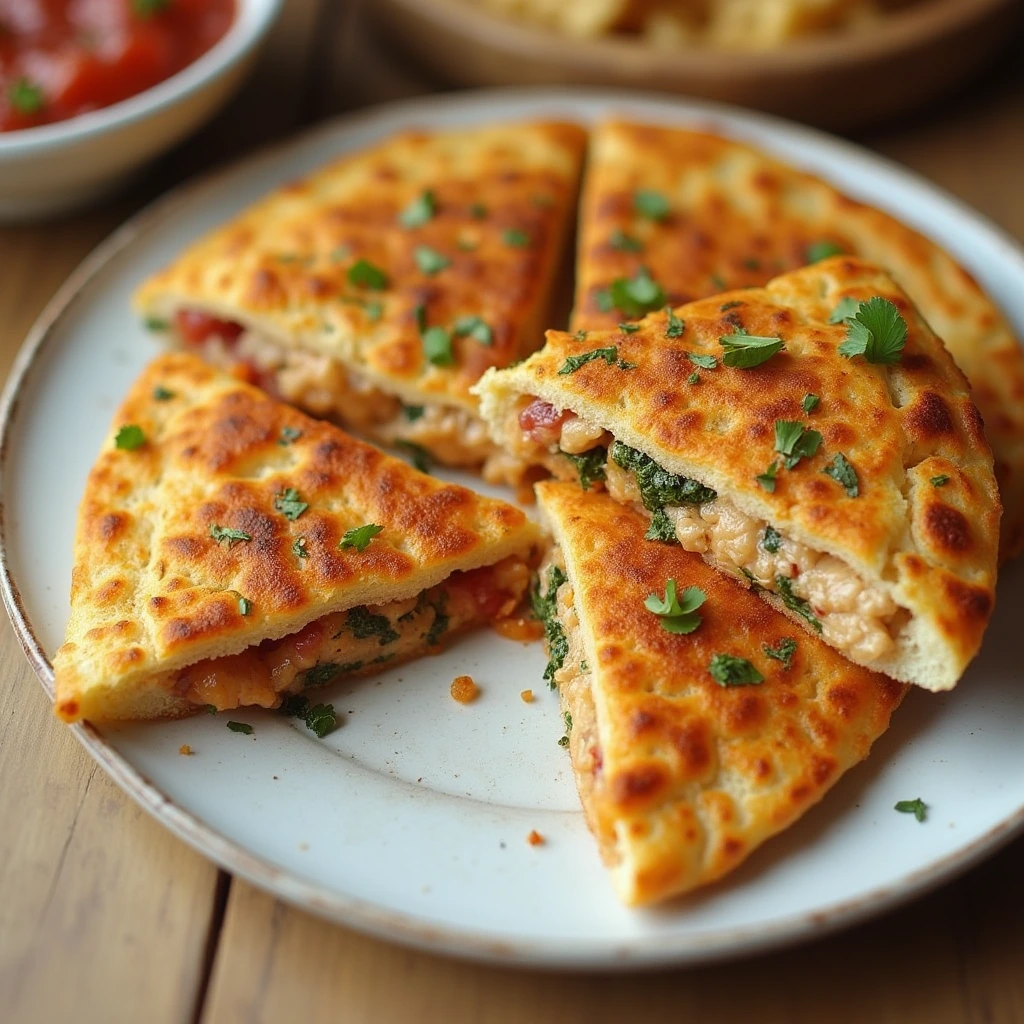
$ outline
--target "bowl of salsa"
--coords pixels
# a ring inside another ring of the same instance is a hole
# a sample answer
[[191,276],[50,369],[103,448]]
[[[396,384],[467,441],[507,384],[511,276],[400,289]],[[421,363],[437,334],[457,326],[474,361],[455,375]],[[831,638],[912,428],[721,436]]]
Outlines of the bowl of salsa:
[[214,114],[240,83],[281,6],[281,0],[0,0],[0,219],[25,219],[69,209],[107,191],[128,173],[170,147]]

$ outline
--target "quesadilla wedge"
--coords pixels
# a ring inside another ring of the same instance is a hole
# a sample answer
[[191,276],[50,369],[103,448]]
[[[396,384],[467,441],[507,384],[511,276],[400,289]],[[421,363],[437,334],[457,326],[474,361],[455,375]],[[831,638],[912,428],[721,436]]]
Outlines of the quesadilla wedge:
[[478,466],[499,455],[491,445],[468,390],[487,367],[507,365],[532,351],[540,340],[574,208],[585,135],[572,124],[536,122],[435,133],[407,132],[333,163],[304,180],[283,187],[197,243],[138,289],[134,303],[145,322],[169,343],[190,350],[316,416],[333,419],[386,444],[416,445],[448,465]]
[[[593,135],[581,209],[575,306],[571,330],[609,328],[666,303],[675,306],[732,289],[762,286],[774,277],[835,252],[856,255],[887,269],[940,337],[971,384],[973,398],[983,416],[1006,514],[1002,525],[1001,558],[1012,557],[1024,549],[1024,353],[1009,323],[968,272],[938,245],[886,213],[844,195],[829,184],[737,141],[697,132],[613,121],[597,126]],[[653,285],[629,289],[643,267]],[[631,292],[653,302],[629,303]],[[616,307],[613,290],[628,308]]]
[[881,270],[849,257],[837,257],[776,279],[765,288],[737,291],[657,313],[617,331],[548,332],[546,347],[515,368],[489,372],[479,384],[483,413],[495,435],[528,464],[541,464],[557,476],[607,488],[612,496],[647,512],[651,538],[680,545],[757,590],[768,602],[856,662],[935,691],[953,687],[978,649],[993,607],[1000,508],[989,447],[963,375],[901,290]]
[[433,479],[322,421],[313,420],[186,354],[167,354],[146,368],[123,404],[90,476],[79,512],[68,633],[54,660],[56,712],[66,721],[152,718],[187,714],[201,707],[279,706],[284,696],[426,653],[457,632],[509,612],[525,592],[537,530],[517,508]]
[[[906,691],[902,684],[848,662],[819,640],[794,631],[789,621],[686,551],[645,541],[645,517],[598,492],[581,493],[573,484],[546,481],[535,486],[539,504],[556,542],[541,572],[537,600],[545,617],[551,668],[565,714],[569,750],[584,811],[620,898],[628,904],[649,904],[712,882],[735,868],[765,840],[789,826],[822,797],[846,770],[865,758]],[[685,615],[665,614],[677,608],[700,606]]]

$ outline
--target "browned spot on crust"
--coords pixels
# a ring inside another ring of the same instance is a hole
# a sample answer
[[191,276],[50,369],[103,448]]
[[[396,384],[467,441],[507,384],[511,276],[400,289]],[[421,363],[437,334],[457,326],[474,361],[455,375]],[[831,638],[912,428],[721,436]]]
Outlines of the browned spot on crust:
[[905,428],[916,438],[931,438],[954,433],[955,428],[952,414],[946,401],[935,392],[926,389],[905,411]]
[[963,618],[981,622],[986,621],[992,610],[993,600],[990,592],[982,588],[973,586],[951,577],[946,577],[943,582],[946,593],[950,601],[961,614]]
[[939,503],[932,503],[927,506],[924,512],[924,532],[932,545],[947,552],[959,554],[969,550],[972,545],[972,534],[970,525],[964,515],[958,510],[950,506]]
[[615,803],[625,808],[645,804],[664,791],[667,784],[666,770],[659,764],[643,764],[619,773],[610,782],[611,796]]
[[161,630],[161,640],[169,648],[179,644],[187,644],[203,637],[224,633],[237,617],[221,602],[209,602],[190,618],[176,617],[166,621]]
[[820,786],[824,786],[836,770],[836,763],[834,759],[816,756],[812,758],[812,765],[811,770],[814,781]]
[[103,540],[108,542],[113,540],[123,533],[128,521],[125,515],[118,513],[108,513],[102,516],[99,525],[99,529],[100,535]]
[[840,718],[851,719],[860,705],[860,695],[857,688],[843,683],[839,683],[826,690],[826,700],[832,707]]
[[722,850],[724,856],[730,859],[734,859],[740,855],[745,849],[745,842],[735,837],[731,836],[724,839]]
[[711,747],[706,725],[698,721],[689,721],[672,731],[671,738],[673,745],[681,757],[685,773],[690,777],[697,777],[707,770],[712,760]]

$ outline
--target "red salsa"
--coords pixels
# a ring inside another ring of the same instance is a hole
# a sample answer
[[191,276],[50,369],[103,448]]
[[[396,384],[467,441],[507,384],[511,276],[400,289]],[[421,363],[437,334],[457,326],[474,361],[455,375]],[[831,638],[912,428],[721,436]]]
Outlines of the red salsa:
[[235,0],[0,0],[0,133],[67,119],[118,102],[160,83],[197,59],[225,35],[235,17]]

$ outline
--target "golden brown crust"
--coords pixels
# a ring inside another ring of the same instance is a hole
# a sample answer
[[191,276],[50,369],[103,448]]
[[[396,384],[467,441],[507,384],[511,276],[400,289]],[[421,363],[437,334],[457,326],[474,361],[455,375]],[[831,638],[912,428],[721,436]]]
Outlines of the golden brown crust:
[[[503,429],[518,394],[536,395],[601,427],[674,473],[698,479],[785,534],[851,564],[865,579],[894,584],[896,601],[912,612],[915,635],[897,660],[877,663],[893,676],[939,690],[953,686],[978,648],[994,599],[1000,507],[990,453],[962,374],[903,292],[882,271],[852,257],[837,257],[776,279],[768,285],[701,300],[675,310],[686,326],[681,338],[668,338],[666,313],[651,313],[633,333],[593,330],[583,336],[548,331],[546,347],[515,368],[487,375],[480,384],[484,415],[495,432]],[[909,328],[902,360],[890,367],[838,355],[847,327],[827,321],[842,297],[863,300],[880,295],[897,305]],[[688,354],[723,356],[720,338],[741,328],[751,335],[782,337],[786,349],[755,369],[718,368],[700,371],[700,384],[687,383],[695,367]],[[776,459],[774,425],[776,420],[800,421],[824,436],[818,454],[779,474],[773,494],[756,479]],[[839,452],[852,463],[859,481],[859,497],[848,497],[843,487],[822,472]],[[568,356],[611,346],[632,370],[595,359],[569,374],[559,374]],[[820,405],[809,415],[800,406],[806,392],[820,395]],[[930,479],[946,474],[947,485],[935,488]],[[951,588],[964,596],[950,601]]]
[[[457,571],[488,564],[528,549],[537,539],[536,529],[517,508],[431,478],[332,427],[275,402],[259,390],[213,370],[191,355],[177,354],[157,358],[140,377],[115,417],[110,437],[90,475],[80,509],[67,636],[55,659],[57,705],[64,717],[102,716],[102,706],[89,711],[90,694],[138,687],[149,676],[291,633],[331,611],[411,597]],[[367,524],[385,527],[363,551],[338,548],[347,530]],[[132,452],[115,448],[113,437],[125,423],[141,426],[147,440]],[[144,690],[138,694],[140,717],[175,712],[174,704]],[[282,513],[282,494],[291,487],[308,507],[292,519]],[[251,539],[219,542],[210,535],[213,526],[239,531]],[[240,595],[252,604],[244,616],[239,606]],[[280,444],[286,427],[294,440]],[[294,548],[301,537],[303,557]],[[171,396],[156,398],[158,388]]]
[[[813,244],[825,241],[888,269],[943,341],[969,380],[993,450],[1005,515],[1000,555],[1007,559],[1024,549],[1024,356],[1009,324],[965,269],[937,245],[885,213],[849,198],[819,179],[796,170],[740,143],[703,133],[611,121],[596,128],[582,202],[574,328],[611,328],[624,317],[616,311],[601,312],[596,295],[616,278],[632,276],[640,264],[648,267],[673,306],[728,290],[764,285],[772,276],[806,265]],[[661,192],[672,206],[668,216],[657,222],[636,215],[632,196],[637,188]],[[622,251],[609,243],[616,229],[635,237],[644,244],[642,251]]]
[[[906,688],[892,680],[853,665],[817,639],[795,633],[789,621],[688,552],[643,540],[646,519],[602,494],[581,492],[572,484],[544,482],[536,486],[539,503],[565,559],[589,670],[586,686],[574,685],[569,703],[573,724],[570,747],[584,808],[623,901],[633,904],[651,903],[713,881],[735,868],[761,843],[796,820],[828,790],[846,770],[867,756],[872,743],[883,733]],[[664,594],[667,579],[706,591],[702,625],[691,635],[671,634],[643,604],[649,593]],[[721,652],[750,660],[766,679],[761,685],[725,688],[716,683],[707,669],[712,656]],[[784,637],[798,637],[790,668],[764,655],[763,645],[777,646]]]
[[[196,308],[258,329],[282,345],[334,358],[385,389],[413,402],[436,401],[474,409],[468,389],[488,366],[503,366],[534,349],[539,342],[560,252],[571,219],[586,135],[573,124],[536,122],[440,133],[406,132],[334,163],[303,180],[280,189],[187,250],[173,265],[147,281],[136,294],[136,307],[147,318],[167,319],[178,308]],[[490,344],[465,335],[454,340],[455,366],[433,366],[425,357],[420,335],[420,307],[426,324],[451,328],[459,317],[478,316],[492,329]],[[387,273],[389,285],[381,290],[355,286],[346,277],[356,260],[366,260]],[[398,216],[427,189],[433,193],[436,213],[420,226],[404,227]],[[418,246],[427,246],[451,262],[434,274],[422,271],[415,260]]]

